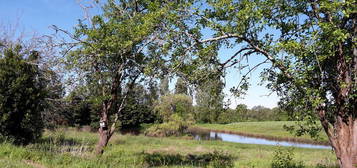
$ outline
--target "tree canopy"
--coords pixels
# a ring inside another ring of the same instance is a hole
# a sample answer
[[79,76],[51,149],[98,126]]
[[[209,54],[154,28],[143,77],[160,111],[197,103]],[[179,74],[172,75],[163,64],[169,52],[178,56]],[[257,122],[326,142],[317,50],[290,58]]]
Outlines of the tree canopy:
[[144,0],[136,1],[121,1],[109,0],[104,5],[102,14],[94,16],[89,22],[81,21],[75,29],[75,34],[71,34],[59,28],[55,27],[56,30],[66,33],[72,38],[73,42],[66,57],[67,67],[75,78],[74,83],[86,86],[92,93],[93,99],[95,103],[101,106],[99,131],[100,135],[100,139],[98,144],[97,153],[102,153],[104,148],[113,134],[119,119],[119,115],[124,109],[128,94],[135,84],[140,82],[148,75],[152,74],[157,67],[163,63],[163,58],[155,50],[160,44],[164,26],[163,21],[170,20],[172,14],[180,5],[173,2],[165,2]]
[[[182,17],[182,21],[176,26],[184,36],[181,41],[191,41],[187,45],[193,48],[189,54],[182,52],[186,61],[182,61],[181,69],[192,77],[203,76],[209,76],[230,67],[235,66],[239,69],[249,68],[248,73],[255,69],[260,65],[269,62],[272,66],[266,69],[262,75],[263,79],[268,81],[267,87],[278,93],[282,98],[279,104],[289,108],[297,119],[306,121],[307,125],[301,127],[304,132],[314,135],[318,124],[315,120],[319,119],[335,151],[341,167],[351,167],[357,153],[356,114],[357,99],[356,98],[357,84],[356,80],[357,62],[356,35],[356,5],[354,1],[309,1],[261,0],[224,1],[208,0],[197,2],[199,7],[191,10],[192,17]],[[238,48],[232,56],[225,60],[219,60],[218,55],[218,49],[225,48]],[[244,65],[242,60],[262,56],[265,60],[255,65]],[[248,76],[244,75],[241,84],[233,90],[238,94],[247,89]],[[202,32],[209,30],[212,36],[203,38]],[[205,73],[207,67],[217,66],[216,70]],[[192,25],[189,21],[196,23]]]

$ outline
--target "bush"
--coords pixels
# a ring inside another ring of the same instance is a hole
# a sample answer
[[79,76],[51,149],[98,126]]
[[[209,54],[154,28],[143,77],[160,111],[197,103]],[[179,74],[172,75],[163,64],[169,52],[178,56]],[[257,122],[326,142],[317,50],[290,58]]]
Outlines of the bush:
[[[38,57],[38,52],[32,52],[28,54],[22,50],[21,46],[16,46],[16,47],[0,50],[0,135],[4,139],[9,140],[16,144],[26,144],[39,138],[43,130],[43,123],[41,117],[41,113],[44,109],[45,99],[46,93],[45,88],[45,84],[41,78],[41,73],[37,65],[27,62],[35,62]],[[24,59],[25,55],[29,59]]]
[[169,95],[161,96],[160,101],[157,101],[154,110],[157,111],[160,116],[163,120],[165,122],[166,122],[170,119],[171,115],[176,114],[183,118],[188,118],[190,114],[191,116],[193,113],[192,99],[188,96],[183,94],[171,94]]
[[179,136],[183,135],[187,132],[190,125],[194,124],[193,117],[190,117],[190,119],[184,120],[178,114],[174,114],[169,118],[168,122],[163,123],[154,125],[145,131],[145,135],[148,136],[162,137],[175,136]]
[[294,152],[293,154],[292,148],[288,149],[289,150],[284,150],[280,147],[278,147],[278,148],[275,152],[271,166],[273,168],[303,168],[305,167],[303,163],[302,162],[298,162],[294,161],[293,156],[294,158]]
[[233,167],[233,160],[234,160],[232,156],[226,153],[218,151],[214,151],[209,153],[195,154],[189,154],[185,155],[179,154],[175,154],[159,152],[149,153],[144,153],[144,164],[145,164],[150,167],[164,166],[175,165],[181,165],[179,166],[185,165],[201,167],[222,168],[229,168]]
[[121,129],[129,129],[138,128],[142,125],[140,124],[149,123],[154,123],[157,118],[156,114],[155,114],[150,106],[133,102],[128,102],[125,106],[124,110],[119,114],[120,125]]

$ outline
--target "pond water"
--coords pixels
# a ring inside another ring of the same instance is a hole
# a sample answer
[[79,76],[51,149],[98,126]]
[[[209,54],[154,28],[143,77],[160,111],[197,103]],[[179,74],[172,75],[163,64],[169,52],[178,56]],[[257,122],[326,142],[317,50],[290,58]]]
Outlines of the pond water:
[[305,148],[326,149],[331,149],[331,147],[330,146],[320,145],[309,144],[293,142],[285,141],[279,141],[269,140],[261,138],[250,137],[233,134],[214,132],[210,131],[212,132],[191,132],[191,133],[194,137],[194,139],[199,140],[218,140],[223,141],[240,143],[249,144],[253,144],[272,145],[289,146],[294,147]]

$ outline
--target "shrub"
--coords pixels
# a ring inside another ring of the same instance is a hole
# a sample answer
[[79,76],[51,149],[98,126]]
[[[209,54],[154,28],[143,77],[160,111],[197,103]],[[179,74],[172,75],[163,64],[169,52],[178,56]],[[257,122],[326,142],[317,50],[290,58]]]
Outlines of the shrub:
[[209,153],[193,154],[188,154],[184,155],[180,154],[165,153],[161,152],[147,153],[143,153],[144,155],[144,164],[145,164],[150,167],[164,166],[175,165],[181,165],[179,166],[186,165],[202,167],[221,168],[229,168],[233,167],[233,162],[234,158],[230,155],[224,152],[216,151],[214,151]]
[[[41,72],[36,64],[28,63],[29,62],[35,62],[38,57],[38,52],[27,53],[18,45],[12,48],[10,47],[0,51],[0,136],[17,144],[26,144],[39,138],[43,130],[43,123],[41,117],[41,113],[44,109],[45,99],[46,93],[45,88],[45,84],[41,78]],[[25,56],[29,58],[24,59]]]
[[190,125],[192,125],[194,122],[192,118],[194,117],[189,117],[189,119],[185,120],[184,120],[177,114],[172,114],[168,121],[161,124],[158,124],[154,125],[145,131],[145,135],[150,136],[162,137],[173,136],[180,136],[185,134]]
[[154,110],[157,111],[160,116],[163,120],[165,122],[167,122],[173,114],[177,114],[181,117],[184,118],[188,118],[193,112],[192,100],[189,96],[182,94],[171,94],[163,96],[162,96],[159,101],[158,100],[155,104]]
[[293,154],[292,148],[288,149],[289,150],[284,150],[280,147],[278,147],[276,151],[275,149],[275,152],[271,166],[273,168],[303,168],[305,167],[303,163],[302,162],[298,162],[294,161],[293,156],[294,158],[294,152]]

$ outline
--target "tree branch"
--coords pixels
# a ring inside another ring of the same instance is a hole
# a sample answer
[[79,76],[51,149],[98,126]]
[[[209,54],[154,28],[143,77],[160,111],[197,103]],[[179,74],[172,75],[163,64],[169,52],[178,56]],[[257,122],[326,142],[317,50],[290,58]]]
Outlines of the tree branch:
[[268,53],[268,52],[261,48],[257,45],[252,42],[254,41],[237,34],[227,34],[225,35],[216,37],[203,40],[200,41],[200,43],[204,43],[216,41],[223,40],[223,39],[236,38],[240,39],[246,42],[257,52],[262,54],[273,63],[273,67],[274,66],[281,70],[286,77],[290,80],[293,80],[293,78],[287,70],[289,68],[287,68],[282,64],[278,62],[275,58]]
[[237,38],[241,39],[245,41],[249,40],[237,34],[224,34],[226,35],[216,37],[203,40],[199,41],[200,43],[204,43],[216,41],[223,40],[223,39],[236,38]]

